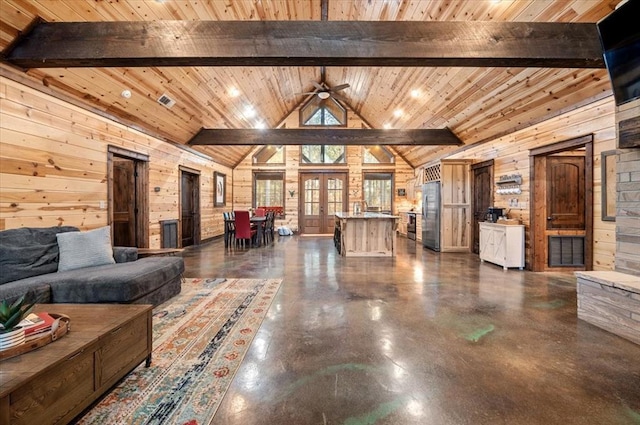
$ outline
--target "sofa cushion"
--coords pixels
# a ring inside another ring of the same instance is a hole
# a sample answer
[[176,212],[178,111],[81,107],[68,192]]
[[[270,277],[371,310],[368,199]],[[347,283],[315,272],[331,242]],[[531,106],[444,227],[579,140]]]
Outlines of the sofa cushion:
[[70,226],[60,226],[45,228],[19,228],[0,231],[0,284],[49,273],[57,272],[59,252],[56,235],[65,232],[77,232],[78,228]]
[[56,274],[46,274],[44,275],[40,275],[5,283],[0,286],[0,300],[6,300],[9,302],[13,302],[23,295],[26,295],[26,302],[51,303],[51,289],[49,283],[51,279],[47,277]]
[[154,291],[179,276],[184,270],[184,260],[180,257],[148,257],[132,262],[91,267],[80,270],[60,272],[55,275],[51,281],[51,303],[72,303],[76,302],[89,303],[129,303]]
[[71,232],[58,234],[57,239],[59,250],[58,272],[60,272],[82,268],[91,267],[115,263],[111,242],[110,225],[96,229],[83,232]]

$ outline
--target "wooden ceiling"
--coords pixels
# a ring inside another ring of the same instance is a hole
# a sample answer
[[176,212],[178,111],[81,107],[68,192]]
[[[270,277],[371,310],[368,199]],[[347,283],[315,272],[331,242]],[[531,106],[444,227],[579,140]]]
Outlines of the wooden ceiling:
[[[313,91],[323,72],[329,87],[349,82],[350,87],[340,92],[348,105],[374,128],[415,129],[450,129],[466,146],[494,138],[611,94],[610,82],[604,69],[499,67],[347,66],[235,66],[60,68],[33,68],[26,71],[29,78],[109,116],[171,142],[185,145],[203,129],[252,129],[261,123],[268,128],[274,128],[307,97],[298,93]],[[543,22],[596,22],[613,10],[618,0],[423,0],[406,1],[398,0],[234,0],[188,1],[166,0],[1,0],[0,7],[0,48],[4,50],[37,16],[48,22],[183,21],[320,21],[324,14],[328,21],[444,21]],[[448,146],[394,145],[394,149],[415,166],[466,147]],[[252,150],[251,146],[234,145],[192,146],[222,164],[234,167]],[[164,93],[177,102],[170,110],[156,100]],[[3,64],[0,73],[20,77],[22,72]],[[131,98],[121,97],[122,90],[130,90]]]

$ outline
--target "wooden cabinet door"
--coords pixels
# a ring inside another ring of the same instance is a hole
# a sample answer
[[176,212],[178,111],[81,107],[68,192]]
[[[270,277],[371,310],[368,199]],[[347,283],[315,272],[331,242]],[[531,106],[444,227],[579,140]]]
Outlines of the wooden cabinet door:
[[506,258],[506,232],[504,231],[494,229],[492,233],[493,237],[493,257],[496,261],[500,261],[504,265]]

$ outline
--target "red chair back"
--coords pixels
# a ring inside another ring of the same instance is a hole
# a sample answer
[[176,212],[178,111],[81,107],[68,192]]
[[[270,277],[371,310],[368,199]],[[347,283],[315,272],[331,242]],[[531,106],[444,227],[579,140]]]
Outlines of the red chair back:
[[255,215],[259,217],[264,217],[266,213],[266,210],[263,208],[259,208],[261,207],[255,209]]
[[[236,239],[251,239],[252,235],[251,223],[250,222],[249,211],[235,211],[235,235]],[[255,233],[255,230],[252,232]]]

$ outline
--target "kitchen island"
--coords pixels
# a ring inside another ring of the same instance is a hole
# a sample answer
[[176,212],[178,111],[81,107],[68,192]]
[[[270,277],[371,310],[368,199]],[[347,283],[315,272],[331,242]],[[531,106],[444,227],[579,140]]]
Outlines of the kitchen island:
[[370,256],[391,257],[396,255],[396,232],[399,216],[379,213],[367,212],[356,214],[345,212],[336,213],[334,241],[339,253],[343,256]]

